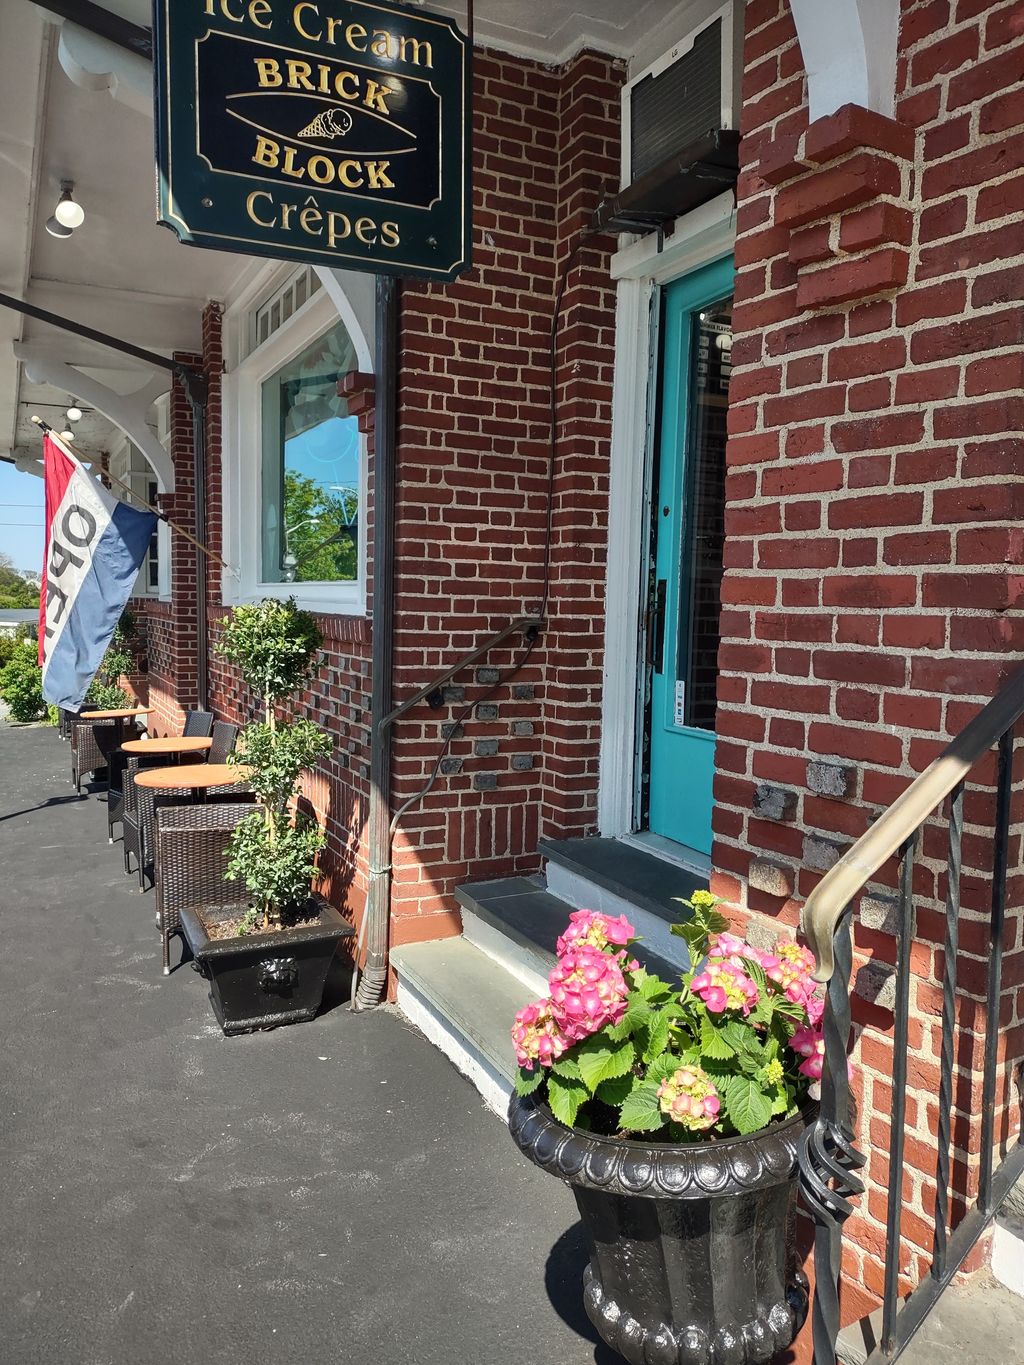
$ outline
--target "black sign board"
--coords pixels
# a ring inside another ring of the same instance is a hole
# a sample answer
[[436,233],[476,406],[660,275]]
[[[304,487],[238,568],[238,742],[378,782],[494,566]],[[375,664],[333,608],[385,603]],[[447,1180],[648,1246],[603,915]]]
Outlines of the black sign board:
[[437,279],[453,279],[470,265],[469,54],[467,41],[449,18],[395,4],[340,0],[154,0],[159,217],[184,243],[307,263]]

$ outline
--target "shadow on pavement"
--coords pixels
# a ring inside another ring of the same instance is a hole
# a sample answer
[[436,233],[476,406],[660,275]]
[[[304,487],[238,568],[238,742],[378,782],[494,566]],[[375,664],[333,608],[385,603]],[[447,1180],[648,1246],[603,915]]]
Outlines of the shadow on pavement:
[[623,1365],[622,1358],[603,1343],[586,1315],[583,1303],[582,1279],[584,1270],[590,1259],[588,1238],[582,1222],[577,1222],[565,1231],[551,1249],[545,1267],[545,1285],[549,1300],[561,1319],[580,1336],[595,1345],[594,1365]]

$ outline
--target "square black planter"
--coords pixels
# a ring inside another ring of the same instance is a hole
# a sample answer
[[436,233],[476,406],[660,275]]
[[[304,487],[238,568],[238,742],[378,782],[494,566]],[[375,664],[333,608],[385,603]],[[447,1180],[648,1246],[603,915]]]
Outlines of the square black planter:
[[311,918],[284,931],[227,938],[210,938],[205,924],[239,919],[239,910],[184,908],[180,911],[181,926],[193,952],[197,969],[210,983],[210,1002],[225,1034],[229,1035],[280,1026],[313,1019],[321,1006],[326,977],[340,940],[353,934],[353,928],[326,900],[314,893],[310,900]]

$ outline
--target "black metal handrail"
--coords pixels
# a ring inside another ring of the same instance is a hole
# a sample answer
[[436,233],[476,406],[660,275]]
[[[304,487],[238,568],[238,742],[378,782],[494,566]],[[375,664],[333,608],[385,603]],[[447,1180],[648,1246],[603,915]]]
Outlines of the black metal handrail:
[[[893,856],[899,859],[897,907],[891,1133],[881,1335],[866,1365],[889,1365],[896,1361],[987,1227],[1024,1168],[1024,1144],[1018,1138],[995,1169],[994,1115],[996,1094],[999,1016],[1015,730],[1024,710],[1024,674],[1018,673],[820,882],[804,905],[804,928],[818,961],[817,979],[828,982],[823,1024],[825,1053],[819,1118],[806,1134],[800,1160],[803,1198],[816,1223],[814,1256],[816,1279],[812,1326],[815,1365],[835,1365],[840,1321],[839,1288],[843,1227],[865,1185],[855,1173],[866,1161],[854,1145],[847,1064],[851,1024],[852,925],[855,901]],[[899,1279],[908,1067],[911,945],[914,937],[914,869],[921,829],[949,798],[949,807],[934,1244],[930,1273],[901,1304]],[[981,1160],[978,1199],[955,1228],[949,1233],[954,1053],[965,789],[970,776],[995,747],[998,753],[988,936],[981,1122]]]
[[431,698],[460,672],[478,661],[511,636],[520,632],[539,631],[545,623],[542,617],[522,617],[514,620],[501,630],[487,637],[484,642],[432,678],[429,682],[388,714],[382,721],[383,727],[390,727],[407,712],[423,701]]

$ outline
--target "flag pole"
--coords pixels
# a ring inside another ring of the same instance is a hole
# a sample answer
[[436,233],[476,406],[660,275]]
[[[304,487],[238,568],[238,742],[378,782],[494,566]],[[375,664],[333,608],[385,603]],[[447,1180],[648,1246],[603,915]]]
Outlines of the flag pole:
[[[139,495],[128,485],[108,471],[104,471],[104,477],[123,490],[146,510],[154,514],[157,518],[233,576],[238,577],[238,572],[222,558],[219,554],[203,544],[186,530],[175,522],[163,511],[149,503]],[[31,421],[40,428],[43,433],[49,435],[61,445],[69,448],[70,453],[81,460],[81,456],[41,417],[33,414]]]

